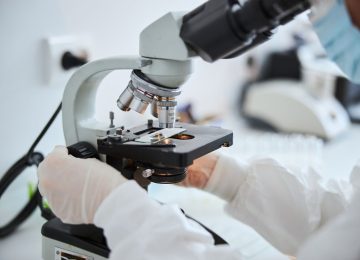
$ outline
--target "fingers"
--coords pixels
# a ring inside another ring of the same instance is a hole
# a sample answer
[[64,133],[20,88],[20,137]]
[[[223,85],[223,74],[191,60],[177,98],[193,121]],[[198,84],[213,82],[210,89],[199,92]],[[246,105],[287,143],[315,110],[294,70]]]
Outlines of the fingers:
[[182,182],[179,185],[187,187],[192,187],[202,189],[205,187],[213,171],[219,157],[218,155],[214,154],[208,154],[208,155],[201,157],[194,161],[193,165],[191,165],[188,169],[188,173],[186,179]]
[[56,146],[52,152],[47,155],[45,159],[41,162],[38,168],[37,173],[39,181],[39,187],[40,191],[43,195],[44,188],[52,187],[53,177],[54,175],[58,176],[57,175],[60,166],[64,166],[66,159],[65,161],[67,154],[67,148],[63,146]]
[[56,146],[53,150],[53,151],[48,154],[45,158],[43,162],[39,165],[38,173],[41,172],[46,169],[51,168],[53,168],[57,166],[65,164],[64,163],[64,158],[65,160],[68,156],[67,148],[63,146]]

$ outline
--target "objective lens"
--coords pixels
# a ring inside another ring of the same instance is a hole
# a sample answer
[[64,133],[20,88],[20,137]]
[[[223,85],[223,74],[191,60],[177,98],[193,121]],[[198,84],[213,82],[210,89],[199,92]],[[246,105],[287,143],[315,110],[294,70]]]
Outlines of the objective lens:
[[153,99],[153,95],[144,91],[140,89],[138,89],[133,86],[131,80],[129,84],[127,87],[120,96],[117,102],[118,107],[122,110],[124,111],[128,111],[133,110],[141,114],[143,114],[146,110],[149,104],[152,103]]
[[118,107],[123,111],[129,111],[130,109],[130,105],[133,99],[134,98],[132,89],[131,88],[131,83],[129,83],[129,85],[127,87],[120,96],[117,102]]
[[159,120],[159,127],[162,128],[172,128],[175,126],[176,116],[176,109],[177,103],[174,98],[170,98],[158,97],[159,100],[152,103],[152,115],[158,118]]
[[139,113],[143,114],[146,110],[149,104],[153,105],[152,106],[152,114],[159,119],[159,128],[172,128],[175,126],[176,112],[176,107],[177,103],[175,97],[181,93],[178,89],[167,89],[163,87],[150,82],[143,78],[141,72],[137,71],[133,71],[130,82],[117,101],[117,105],[121,110],[126,111],[133,110]]

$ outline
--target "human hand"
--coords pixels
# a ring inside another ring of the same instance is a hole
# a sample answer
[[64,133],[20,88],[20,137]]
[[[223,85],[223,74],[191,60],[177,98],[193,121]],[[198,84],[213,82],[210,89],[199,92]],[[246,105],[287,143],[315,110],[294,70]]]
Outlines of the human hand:
[[192,187],[200,189],[204,189],[206,186],[211,176],[216,164],[219,157],[216,155],[212,154],[208,154],[208,155],[202,157],[194,161],[193,165],[191,165],[188,169],[187,177],[184,181],[179,184],[186,187]]
[[40,193],[47,199],[50,206],[55,215],[60,218],[63,222],[71,224],[86,224],[93,223],[94,216],[98,208],[104,199],[117,187],[127,181],[118,171],[106,164],[96,159],[79,159],[69,155],[66,147],[61,146],[57,146],[45,159],[39,166],[38,170],[39,186]]

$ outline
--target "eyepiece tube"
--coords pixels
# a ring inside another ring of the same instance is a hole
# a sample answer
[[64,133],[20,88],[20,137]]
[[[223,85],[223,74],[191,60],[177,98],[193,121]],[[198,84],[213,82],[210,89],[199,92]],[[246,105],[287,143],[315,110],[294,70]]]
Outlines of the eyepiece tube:
[[250,0],[246,1],[242,4],[237,0],[210,0],[183,17],[183,23],[181,29],[180,36],[183,40],[192,49],[202,58],[206,61],[213,62],[219,59],[234,57],[268,40],[272,34],[273,29],[280,25],[286,24],[299,14],[310,8],[310,4],[309,0]]

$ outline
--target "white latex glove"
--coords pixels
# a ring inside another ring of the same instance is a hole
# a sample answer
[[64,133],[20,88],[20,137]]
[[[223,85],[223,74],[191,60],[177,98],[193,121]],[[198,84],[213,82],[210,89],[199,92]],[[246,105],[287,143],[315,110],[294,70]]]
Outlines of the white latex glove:
[[96,159],[79,159],[69,155],[66,147],[61,146],[57,146],[45,159],[39,166],[38,170],[39,186],[40,193],[47,199],[50,206],[55,215],[60,218],[63,222],[71,224],[86,224],[93,223],[94,216],[98,208],[102,202],[112,191],[127,180],[118,171],[106,164]]
[[206,186],[208,182],[211,177],[213,171],[218,160],[218,156],[214,154],[209,154],[194,160],[194,162],[188,169],[187,175],[186,179],[182,182],[179,184],[186,187],[192,187],[200,189],[204,189]]

